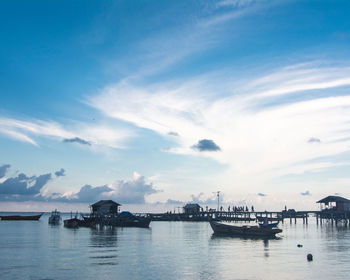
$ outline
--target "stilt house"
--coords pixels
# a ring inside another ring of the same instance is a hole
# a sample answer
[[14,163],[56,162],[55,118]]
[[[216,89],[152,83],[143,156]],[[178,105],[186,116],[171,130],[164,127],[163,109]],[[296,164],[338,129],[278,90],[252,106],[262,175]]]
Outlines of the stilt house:
[[117,215],[119,212],[119,207],[122,205],[111,200],[101,200],[95,203],[90,206],[92,214],[96,216],[115,215]]
[[328,196],[316,202],[319,203],[320,203],[322,211],[323,210],[332,210],[342,212],[346,211],[350,211],[350,200],[347,199],[339,196]]
[[184,209],[184,213],[189,214],[195,214],[200,212],[200,208],[201,208],[199,204],[198,204],[188,203],[190,204],[186,204],[183,208]]

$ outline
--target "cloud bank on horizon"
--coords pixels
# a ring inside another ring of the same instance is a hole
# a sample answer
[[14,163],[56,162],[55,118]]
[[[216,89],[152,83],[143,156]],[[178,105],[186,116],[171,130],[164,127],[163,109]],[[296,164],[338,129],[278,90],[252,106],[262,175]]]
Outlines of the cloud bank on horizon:
[[[113,199],[125,204],[144,204],[146,196],[156,193],[160,191],[155,188],[152,183],[148,184],[143,176],[135,172],[132,180],[119,180],[108,186],[108,185],[94,187],[90,185],[85,185],[76,192],[72,191],[67,193],[52,193],[48,188],[44,188],[50,180],[53,180],[51,173],[35,176],[28,177],[24,173],[20,173],[15,177],[5,177],[6,171],[10,167],[9,163],[4,165],[0,166],[0,171],[5,170],[2,177],[6,178],[0,182],[0,201],[15,201],[19,202],[32,201],[61,202],[72,203],[92,203],[102,199]],[[55,172],[56,177],[64,176],[64,168]]]
[[[41,159],[49,157],[45,162],[54,171],[57,164],[66,168],[53,173],[27,177],[23,172],[5,179],[9,165],[0,166],[0,186],[2,198],[21,199],[25,196],[41,200],[48,194],[46,186],[53,184],[58,192],[50,195],[50,200],[86,201],[95,198],[115,198],[121,203],[146,203],[146,196],[153,202],[159,200],[173,204],[191,198],[193,202],[213,202],[210,193],[219,188],[227,201],[243,201],[249,194],[257,201],[265,200],[266,192],[271,201],[276,193],[286,193],[292,185],[297,199],[330,193],[336,187],[339,192],[350,195],[346,188],[350,182],[345,170],[350,161],[350,51],[350,24],[343,11],[350,9],[350,2],[337,5],[307,1],[259,1],[226,0],[210,2],[188,1],[186,6],[170,1],[159,2],[149,1],[141,5],[121,2],[108,6],[108,11],[101,7],[89,9],[89,13],[66,17],[66,23],[73,27],[68,32],[58,25],[54,17],[48,19],[36,14],[35,4],[17,25],[11,25],[17,40],[4,37],[5,42],[0,48],[5,54],[1,91],[6,92],[3,103],[8,105],[0,110],[0,151],[5,162],[21,164],[24,156]],[[38,59],[38,41],[49,50],[46,60]],[[70,185],[80,182],[81,189],[68,190],[56,183],[59,179]],[[33,46],[27,48],[23,26],[27,21],[28,31],[33,39]],[[131,180],[115,181],[115,178],[127,178],[136,169],[147,177],[135,174]],[[0,21],[5,26],[14,20],[4,14]],[[22,65],[16,64],[18,53],[23,53]],[[40,28],[31,24],[33,18],[41,23]],[[149,177],[161,190],[146,182]],[[10,14],[11,6],[4,6],[2,10]],[[58,8],[57,14],[66,13]],[[70,170],[69,176],[65,174],[65,169]],[[50,9],[50,2],[43,6]],[[32,174],[40,173],[32,168]]]

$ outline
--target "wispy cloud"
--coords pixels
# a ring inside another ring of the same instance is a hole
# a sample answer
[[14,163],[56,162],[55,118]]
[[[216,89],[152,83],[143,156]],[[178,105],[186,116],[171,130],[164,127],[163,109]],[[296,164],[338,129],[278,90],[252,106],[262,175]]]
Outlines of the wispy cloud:
[[59,141],[77,143],[84,145],[89,146],[93,143],[96,146],[103,146],[115,148],[123,148],[126,141],[136,134],[127,129],[116,126],[110,126],[102,123],[100,124],[90,124],[76,121],[68,124],[61,124],[56,122],[39,120],[23,121],[22,120],[0,117],[0,133],[6,135],[12,139],[24,142],[37,146],[39,145],[36,139],[44,138]]
[[350,80],[349,76],[350,72],[350,68],[346,66],[341,67],[329,67],[323,63],[318,63],[315,62],[311,63],[301,63],[290,66],[287,66],[272,72],[260,78],[251,81],[243,88],[245,92],[249,93],[249,98],[252,99],[274,97],[305,91],[318,90],[341,87],[350,85]]
[[[215,139],[225,150],[219,153],[204,154],[229,166],[231,175],[252,182],[252,174],[258,174],[266,179],[296,172],[300,169],[301,161],[304,172],[315,168],[315,164],[306,162],[317,157],[339,154],[348,151],[350,132],[346,130],[350,119],[349,107],[350,103],[350,96],[346,95],[333,96],[331,89],[347,86],[348,82],[345,77],[349,75],[349,68],[341,66],[332,68],[314,63],[305,63],[274,69],[273,73],[259,77],[243,78],[244,83],[237,82],[233,85],[230,80],[221,80],[219,74],[212,74],[193,78],[191,82],[185,81],[176,85],[170,81],[158,84],[152,84],[140,87],[124,82],[109,86],[90,99],[90,105],[112,118],[120,119],[151,130],[165,136],[171,131],[175,131],[181,136],[174,139],[177,145],[167,151],[182,154],[195,154],[191,147],[200,139]],[[287,100],[266,106],[271,95],[283,95],[288,93],[292,96]],[[305,139],[310,139],[310,135],[318,135],[324,144],[311,147]],[[316,94],[308,95],[304,90],[317,91],[324,87],[327,80],[328,95],[324,91],[321,97]],[[345,139],[342,145],[331,142],[337,139]],[[225,94],[212,93],[215,87]],[[293,94],[298,95],[297,99],[293,98]]]
[[124,81],[128,82],[133,81],[158,74],[163,71],[166,71],[173,66],[177,65],[192,55],[198,55],[214,48],[222,43],[223,38],[217,34],[225,31],[228,25],[245,16],[266,8],[278,2],[273,0],[267,1],[262,1],[233,1],[207,2],[203,5],[198,5],[196,12],[182,17],[178,24],[144,38],[137,42],[133,47],[133,55],[125,58],[121,57],[116,64],[112,62],[110,68],[123,73],[125,77]]

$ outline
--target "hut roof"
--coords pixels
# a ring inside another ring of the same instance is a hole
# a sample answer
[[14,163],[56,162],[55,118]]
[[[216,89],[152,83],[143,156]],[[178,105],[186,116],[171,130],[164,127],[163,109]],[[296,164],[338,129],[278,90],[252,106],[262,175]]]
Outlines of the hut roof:
[[328,196],[316,202],[318,203],[322,203],[337,202],[345,202],[350,203],[350,200],[347,199],[339,196]]
[[196,203],[189,203],[185,205],[184,208],[196,208],[200,207],[200,205]]
[[120,206],[122,205],[111,200],[101,200],[97,202],[91,205],[95,207],[98,206],[100,206],[104,204],[114,204],[118,206]]

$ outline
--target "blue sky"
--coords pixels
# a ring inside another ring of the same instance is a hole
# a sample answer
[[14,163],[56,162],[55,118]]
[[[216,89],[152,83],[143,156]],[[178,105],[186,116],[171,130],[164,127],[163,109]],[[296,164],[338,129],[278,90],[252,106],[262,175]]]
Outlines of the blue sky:
[[99,199],[110,198],[127,205],[131,210],[160,211],[192,201],[205,205],[215,201],[215,191],[221,190],[224,205],[255,205],[256,209],[279,209],[286,205],[301,209],[316,208],[315,201],[327,195],[337,193],[349,198],[349,194],[350,102],[350,24],[348,17],[349,1],[284,1],[224,0],[220,1],[76,1],[1,1],[0,6],[0,75],[0,188],[1,210],[12,209],[33,210],[58,206],[70,210],[80,203],[79,209],[87,209],[86,205]]

